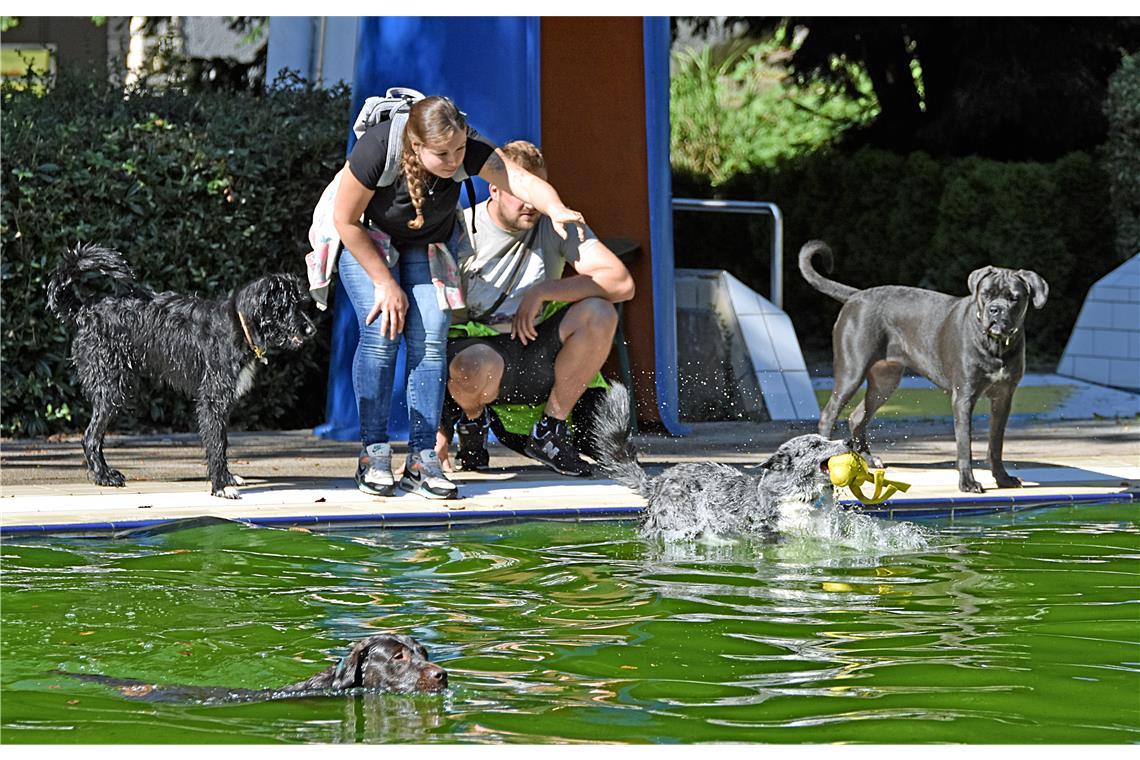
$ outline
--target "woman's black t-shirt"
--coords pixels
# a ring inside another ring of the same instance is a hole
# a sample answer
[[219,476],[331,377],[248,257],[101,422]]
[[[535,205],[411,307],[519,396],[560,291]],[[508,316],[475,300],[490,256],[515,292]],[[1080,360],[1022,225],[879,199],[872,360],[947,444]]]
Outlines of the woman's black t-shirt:
[[348,158],[351,171],[361,184],[376,190],[365,211],[365,218],[390,236],[396,245],[424,245],[435,242],[445,242],[452,232],[463,177],[477,175],[496,146],[469,127],[463,166],[452,178],[438,178],[430,174],[425,183],[422,208],[425,223],[419,231],[408,228],[407,223],[416,217],[404,175],[400,171],[394,184],[384,187],[376,186],[384,169],[392,121],[387,120],[370,128],[356,142]]

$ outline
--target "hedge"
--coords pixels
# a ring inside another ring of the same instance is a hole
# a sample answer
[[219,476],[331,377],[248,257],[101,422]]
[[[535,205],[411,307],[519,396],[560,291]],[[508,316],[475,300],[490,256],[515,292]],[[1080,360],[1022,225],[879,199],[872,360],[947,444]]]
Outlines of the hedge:
[[[69,360],[70,335],[45,307],[45,284],[61,251],[79,241],[97,242],[124,252],[140,280],[154,288],[221,297],[250,279],[273,270],[302,274],[311,208],[343,159],[349,98],[346,87],[323,90],[279,84],[260,97],[230,93],[186,94],[171,90],[123,92],[103,82],[64,78],[43,95],[5,85],[2,93],[3,193],[0,220],[3,295],[1,425],[5,436],[35,436],[83,430],[90,411],[78,388]],[[273,359],[234,413],[233,427],[249,429],[308,426],[319,422],[323,414],[328,354],[328,326],[302,350]],[[141,397],[136,414],[123,416],[116,428],[123,431],[196,430],[190,402],[173,394],[156,390]]]
[[[1123,260],[1114,249],[1115,230],[1109,209],[1109,178],[1089,154],[1073,153],[1052,164],[999,162],[975,158],[938,160],[918,151],[906,156],[867,147],[847,157],[825,151],[737,178],[716,189],[715,198],[762,199],[778,204],[785,219],[784,303],[809,360],[828,361],[831,349],[831,329],[841,305],[811,289],[799,274],[796,261],[799,249],[810,238],[827,241],[836,253],[835,279],[861,288],[884,284],[914,285],[965,296],[967,275],[974,269],[990,264],[1038,271],[1050,285],[1050,299],[1042,311],[1031,311],[1027,321],[1029,366],[1050,371],[1060,356],[1090,285]],[[768,222],[746,222],[736,216],[684,213],[675,215],[675,259],[677,267],[723,267],[761,293],[769,293]],[[674,196],[714,197],[709,181],[674,171]]]

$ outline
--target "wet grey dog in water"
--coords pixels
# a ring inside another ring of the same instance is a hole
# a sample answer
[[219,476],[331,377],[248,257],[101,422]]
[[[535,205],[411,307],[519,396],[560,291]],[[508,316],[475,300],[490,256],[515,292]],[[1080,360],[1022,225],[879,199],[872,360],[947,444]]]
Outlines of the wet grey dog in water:
[[753,535],[775,534],[779,529],[781,518],[786,512],[805,509],[822,496],[828,501],[834,498],[827,462],[831,457],[852,452],[849,442],[830,440],[815,434],[798,436],[784,443],[762,464],[758,475],[751,475],[731,466],[712,462],[686,463],[673,466],[651,478],[638,462],[637,453],[630,439],[628,390],[620,384],[614,384],[597,410],[594,431],[598,465],[606,475],[641,494],[648,502],[642,530],[650,535],[668,538],[689,539],[704,536]]
[[823,241],[808,241],[799,252],[799,267],[804,278],[817,290],[843,303],[833,331],[833,360],[834,390],[820,417],[818,433],[829,436],[840,411],[866,378],[867,394],[848,419],[857,450],[869,454],[866,430],[870,419],[898,386],[905,367],[918,372],[952,396],[959,488],[963,492],[983,492],[972,472],[971,440],[973,408],[983,395],[993,402],[989,433],[988,464],[999,488],[1020,487],[1021,481],[1006,472],[1002,454],[1005,430],[1014,392],[1025,369],[1025,342],[1023,326],[1029,304],[1042,309],[1050,292],[1046,281],[1035,272],[986,266],[968,275],[969,296],[958,297],[914,287],[880,286],[861,290],[823,277],[813,268],[812,259],[817,255],[830,271],[833,252]]
[[205,686],[163,685],[137,680],[57,670],[53,672],[114,687],[125,697],[151,702],[251,702],[294,697],[327,695],[357,689],[380,692],[407,693],[428,693],[441,691],[448,686],[447,670],[430,662],[425,648],[413,638],[405,635],[381,634],[356,641],[347,655],[334,665],[305,680],[275,689],[251,689]]

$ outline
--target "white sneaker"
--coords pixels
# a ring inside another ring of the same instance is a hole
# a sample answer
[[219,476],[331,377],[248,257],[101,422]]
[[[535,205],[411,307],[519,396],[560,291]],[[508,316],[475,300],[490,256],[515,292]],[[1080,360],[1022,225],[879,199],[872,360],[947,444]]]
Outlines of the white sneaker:
[[458,499],[458,487],[448,479],[444,473],[437,453],[432,449],[425,449],[417,453],[409,453],[404,472],[399,485],[401,489],[431,499]]
[[392,496],[395,491],[395,483],[391,468],[391,445],[387,443],[378,443],[369,445],[361,450],[358,460],[358,466],[355,477],[358,489],[363,492],[374,495],[385,496]]

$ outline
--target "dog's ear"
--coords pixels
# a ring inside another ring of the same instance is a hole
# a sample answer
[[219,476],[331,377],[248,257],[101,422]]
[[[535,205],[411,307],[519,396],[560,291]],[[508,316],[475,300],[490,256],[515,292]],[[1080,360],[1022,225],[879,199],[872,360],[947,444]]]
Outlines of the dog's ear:
[[979,287],[982,281],[989,275],[994,272],[996,268],[992,266],[987,266],[975,270],[968,276],[968,286],[970,293],[976,296]]
[[759,466],[764,469],[774,471],[791,469],[793,463],[792,458],[788,453],[782,450],[778,450]]
[[426,648],[411,636],[400,634],[393,634],[391,637],[415,653],[421,658],[426,660],[430,659],[427,652]]
[[1047,299],[1049,291],[1049,287],[1046,281],[1038,274],[1030,270],[1026,270],[1022,269],[1015,272],[1016,276],[1026,283],[1030,291],[1033,305],[1036,309],[1041,309],[1044,305]]
[[348,689],[357,685],[360,679],[359,670],[373,643],[370,638],[355,642],[347,655],[337,665],[333,676],[331,687],[338,690]]
[[312,299],[312,295],[305,280],[296,275],[288,275],[290,284],[296,295],[296,298],[299,303],[304,303]]

